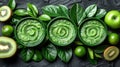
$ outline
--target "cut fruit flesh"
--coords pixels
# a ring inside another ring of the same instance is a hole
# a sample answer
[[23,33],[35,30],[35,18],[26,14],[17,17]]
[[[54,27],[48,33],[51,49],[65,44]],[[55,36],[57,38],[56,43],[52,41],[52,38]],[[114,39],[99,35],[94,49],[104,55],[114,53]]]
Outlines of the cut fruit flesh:
[[3,22],[8,20],[11,16],[12,14],[12,10],[7,6],[2,6],[0,9],[0,21],[4,21]]
[[13,39],[6,37],[0,37],[0,58],[8,58],[12,56],[16,53],[17,47],[16,43]]

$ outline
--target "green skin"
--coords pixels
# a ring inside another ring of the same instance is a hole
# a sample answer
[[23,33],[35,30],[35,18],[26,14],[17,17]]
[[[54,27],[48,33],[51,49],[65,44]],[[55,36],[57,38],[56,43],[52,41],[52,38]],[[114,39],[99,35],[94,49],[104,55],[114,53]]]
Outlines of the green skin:
[[11,36],[11,35],[13,32],[13,27],[10,25],[6,25],[2,27],[2,35],[7,36]]
[[95,46],[99,44],[103,41],[106,36],[105,32],[106,34],[105,28],[100,22],[95,20],[93,20],[85,22],[81,28],[80,32],[81,30],[81,33],[80,33],[82,40],[87,44],[85,45],[91,46]]
[[24,44],[26,45],[30,44],[32,45],[30,46],[35,46],[31,44],[33,44],[39,41],[40,43],[44,38],[45,34],[45,30],[42,25],[42,24],[35,20],[26,20],[24,21],[18,25],[17,30],[17,36],[20,41]]
[[83,57],[86,53],[86,51],[85,47],[81,46],[77,46],[74,51],[75,55],[79,57]]
[[109,43],[113,45],[117,45],[119,42],[119,35],[116,33],[110,33],[108,37],[108,39]]
[[110,27],[114,29],[120,28],[120,12],[117,10],[112,10],[110,11],[106,14],[105,19],[104,19],[106,24]]
[[54,21],[50,27],[49,32],[49,37],[52,42],[56,45],[60,46],[64,46],[69,45],[72,41],[73,43],[74,38],[75,40],[76,35],[76,31],[75,27],[70,21],[66,20],[62,19],[64,20],[58,20]]

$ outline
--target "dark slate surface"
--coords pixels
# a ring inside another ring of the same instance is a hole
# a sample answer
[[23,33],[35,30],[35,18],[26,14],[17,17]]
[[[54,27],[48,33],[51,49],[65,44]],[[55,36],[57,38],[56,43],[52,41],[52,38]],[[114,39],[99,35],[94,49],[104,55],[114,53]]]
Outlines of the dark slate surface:
[[[43,60],[40,62],[30,62],[26,63],[21,60],[18,54],[15,55],[15,56],[9,59],[3,59],[5,60],[0,59],[0,67],[120,67],[120,58],[118,57],[115,61],[111,62],[108,62],[102,59],[103,60],[99,60],[97,65],[93,65],[88,62],[87,60],[78,58],[74,56],[73,57],[69,63],[64,63],[59,59],[55,59],[57,60],[51,63],[46,61],[47,60]],[[80,3],[81,6],[85,7],[85,8],[91,4],[95,4],[94,3],[98,5],[100,8],[104,8],[108,10],[115,9],[116,9],[120,10],[120,0],[16,0],[17,4],[17,8],[26,8],[26,3],[29,2],[34,4],[38,7],[40,14],[41,12],[41,7],[46,5],[53,4],[63,4],[69,7],[71,7],[72,4],[76,2],[79,3]],[[0,0],[0,6],[7,4],[8,0]],[[1,27],[5,24],[1,23],[0,23],[0,33],[1,31]],[[0,34],[1,36],[1,32]]]

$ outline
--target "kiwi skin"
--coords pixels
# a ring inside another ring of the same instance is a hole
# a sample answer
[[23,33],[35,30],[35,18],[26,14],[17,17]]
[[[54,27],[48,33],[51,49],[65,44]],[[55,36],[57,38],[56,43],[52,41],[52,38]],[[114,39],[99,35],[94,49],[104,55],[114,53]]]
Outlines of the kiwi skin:
[[3,36],[1,36],[0,39],[1,42],[11,43],[10,44],[11,47],[9,51],[0,53],[0,58],[3,59],[12,57],[16,52],[17,50],[17,45],[15,41],[11,38]]
[[10,19],[12,15],[12,9],[11,11],[10,7],[6,6],[2,6],[1,8],[0,6],[0,11],[4,10],[5,8],[7,12],[7,15],[2,17],[0,13],[0,21],[3,22],[4,22]]
[[[111,46],[107,48],[106,48],[103,54],[105,60],[110,61],[112,61],[118,57],[119,53],[120,53],[118,48],[115,46]],[[114,50],[114,51],[113,52],[113,50]],[[111,56],[111,57],[110,58],[110,56]]]

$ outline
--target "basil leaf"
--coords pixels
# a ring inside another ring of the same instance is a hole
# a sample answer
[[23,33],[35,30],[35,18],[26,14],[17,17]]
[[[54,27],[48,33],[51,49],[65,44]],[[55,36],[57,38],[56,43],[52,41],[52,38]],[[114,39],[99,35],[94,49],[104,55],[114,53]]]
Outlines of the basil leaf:
[[72,57],[72,49],[71,48],[67,48],[63,49],[64,48],[58,48],[58,56],[62,61],[67,63],[68,62],[69,62]]
[[42,60],[43,59],[42,56],[41,52],[39,50],[35,50],[35,51],[34,55],[32,59],[37,62]]
[[105,9],[99,9],[97,12],[96,16],[95,17],[100,19],[101,18],[105,16],[107,12],[106,11]]
[[83,8],[78,4],[74,4],[70,10],[69,14],[72,21],[79,25],[81,22],[86,16]]
[[99,53],[99,54],[104,52],[104,50],[109,46],[107,45],[102,45],[95,47],[94,51],[95,53]]
[[12,10],[14,10],[16,6],[16,4],[15,0],[9,0],[8,5]]
[[98,5],[94,4],[89,6],[85,9],[85,12],[87,16],[88,17],[92,17],[96,14],[97,10],[97,6]]
[[43,15],[39,16],[39,19],[43,21],[50,21],[51,19],[51,17],[50,16],[46,14],[41,14]]
[[32,17],[37,17],[38,13],[38,10],[36,6],[30,3],[27,3],[27,10],[28,14]]
[[54,6],[56,5],[50,5],[43,7],[42,10],[43,13],[49,15],[50,17],[54,17],[61,16],[68,17],[68,8],[66,6],[62,5]]
[[47,46],[42,48],[42,54],[45,59],[51,62],[55,60],[57,56],[57,50],[55,46],[51,44],[47,45]]
[[24,59],[22,60],[26,62],[31,60],[34,54],[34,51],[32,49],[28,49],[26,48],[22,50],[20,54],[22,59]]
[[14,11],[14,14],[18,16],[24,16],[28,15],[27,10],[23,9],[18,9]]

